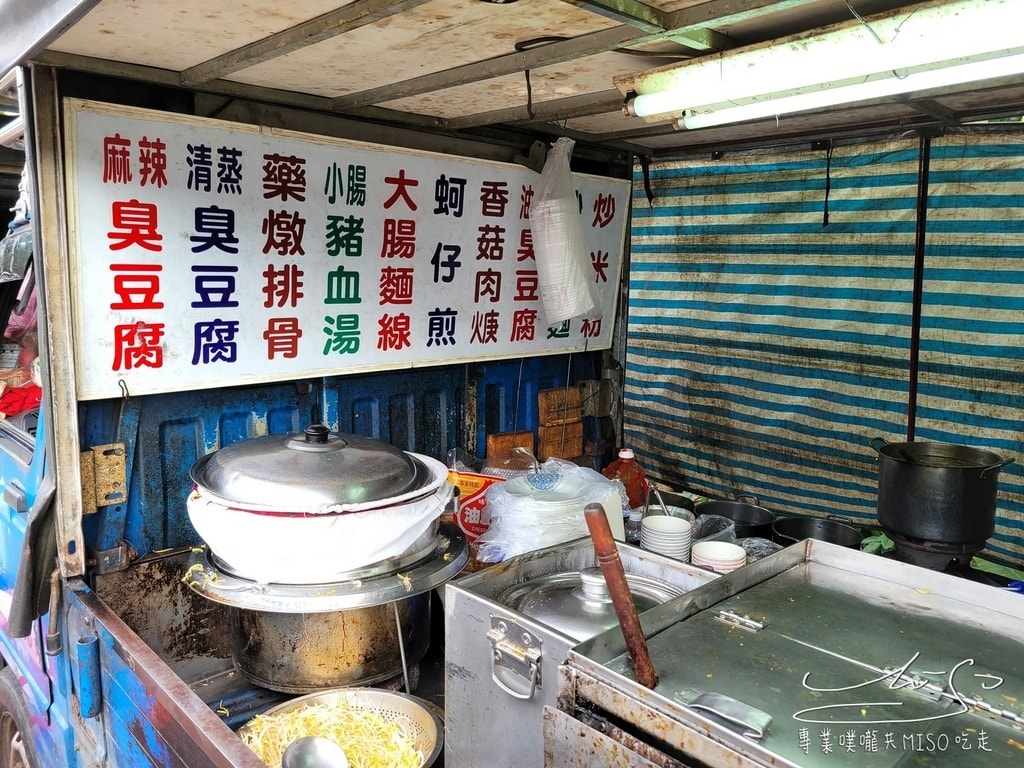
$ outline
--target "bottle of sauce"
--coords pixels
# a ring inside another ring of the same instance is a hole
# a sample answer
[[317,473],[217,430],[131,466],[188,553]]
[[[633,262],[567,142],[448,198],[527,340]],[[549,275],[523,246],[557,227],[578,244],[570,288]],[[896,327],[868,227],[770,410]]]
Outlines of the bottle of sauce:
[[602,473],[607,478],[620,480],[625,487],[630,509],[641,507],[645,504],[648,491],[648,483],[644,471],[636,461],[633,449],[623,448],[618,451],[618,457],[605,468]]

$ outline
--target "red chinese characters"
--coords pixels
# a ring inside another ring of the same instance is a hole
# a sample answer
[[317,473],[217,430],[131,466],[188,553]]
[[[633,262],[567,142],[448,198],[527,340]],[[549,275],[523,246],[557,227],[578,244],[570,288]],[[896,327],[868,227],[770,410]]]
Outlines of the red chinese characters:
[[[163,250],[163,236],[160,231],[159,213],[156,205],[133,196],[119,197],[111,202],[107,246],[111,253],[123,254],[119,260],[109,265],[111,298],[107,307],[116,315],[111,340],[113,348],[111,367],[113,371],[125,371],[142,367],[161,368],[164,362],[163,345],[165,326],[159,315],[165,304],[160,298],[162,265],[147,259]],[[103,138],[101,182],[107,186],[162,187],[166,185],[166,147],[162,139],[143,137],[137,143],[117,132]]]

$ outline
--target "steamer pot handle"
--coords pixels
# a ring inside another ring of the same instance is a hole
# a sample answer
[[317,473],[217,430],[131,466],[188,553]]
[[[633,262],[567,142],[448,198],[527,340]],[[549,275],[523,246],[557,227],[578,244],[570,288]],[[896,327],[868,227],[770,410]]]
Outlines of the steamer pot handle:
[[748,738],[759,740],[763,738],[772,719],[770,714],[729,696],[718,693],[709,692],[701,694],[689,704],[690,708],[705,712],[725,721],[727,725],[738,726],[742,729],[742,735]]
[[1003,460],[995,464],[985,467],[981,472],[979,476],[984,477],[986,473],[994,470],[998,470],[1014,462],[1015,458],[1011,457],[1011,458]]
[[876,451],[880,453],[882,448],[889,444],[883,437],[877,436],[869,441],[871,445]]
[[752,494],[739,494],[735,496],[735,500],[741,502],[745,501],[755,506],[760,506],[760,502],[756,496]]
[[[516,699],[531,700],[541,682],[541,664],[543,656],[543,641],[527,627],[518,623],[515,618],[491,615],[491,629],[486,633],[491,646],[492,681],[503,691]],[[528,689],[524,690],[515,688],[502,680],[498,670],[502,670],[516,677],[527,677]]]
[[533,698],[537,687],[540,670],[540,664],[539,660],[530,660],[530,669],[529,689],[525,692],[517,691],[502,681],[498,674],[497,668],[492,666],[492,680],[500,689],[509,695],[517,699],[524,700],[529,700]]

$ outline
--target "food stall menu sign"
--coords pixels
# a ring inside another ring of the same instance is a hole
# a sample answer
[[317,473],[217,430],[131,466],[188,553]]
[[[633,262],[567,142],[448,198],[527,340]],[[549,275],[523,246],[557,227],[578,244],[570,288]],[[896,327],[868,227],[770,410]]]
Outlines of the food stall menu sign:
[[70,240],[78,398],[88,399],[460,362],[609,348],[612,336],[629,199],[629,182],[574,174],[573,178],[597,310],[550,326],[545,322],[529,215],[542,176],[526,168],[194,117],[68,99],[66,109]]

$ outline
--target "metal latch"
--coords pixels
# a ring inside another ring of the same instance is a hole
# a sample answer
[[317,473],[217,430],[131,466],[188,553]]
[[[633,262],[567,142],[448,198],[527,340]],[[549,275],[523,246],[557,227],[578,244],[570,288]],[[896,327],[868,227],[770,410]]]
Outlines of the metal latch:
[[123,443],[94,446],[80,454],[80,468],[82,487],[82,496],[83,514],[95,513],[98,507],[121,503],[126,499],[126,451]]
[[739,628],[754,632],[759,631],[765,628],[766,624],[758,621],[747,616],[741,615],[731,611],[725,610],[720,610],[714,618]]
[[[486,633],[492,647],[492,678],[497,686],[515,698],[527,700],[532,698],[537,688],[541,686],[541,677],[542,639],[526,627],[518,623],[514,618],[491,614],[491,629]],[[502,670],[506,670],[512,674],[526,679],[528,686],[527,691],[517,690],[502,680],[500,676]]]

